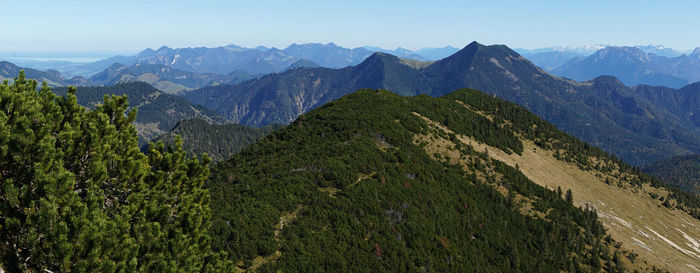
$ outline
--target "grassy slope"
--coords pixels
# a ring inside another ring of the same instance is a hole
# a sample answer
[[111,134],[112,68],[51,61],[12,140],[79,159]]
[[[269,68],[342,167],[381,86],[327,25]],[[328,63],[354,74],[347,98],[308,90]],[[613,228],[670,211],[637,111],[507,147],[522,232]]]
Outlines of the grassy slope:
[[[651,197],[650,193],[668,197],[668,191],[649,186],[635,187],[620,181],[619,176],[593,170],[583,170],[575,165],[557,159],[551,150],[543,150],[531,141],[523,140],[524,148],[522,155],[505,152],[495,147],[482,143],[472,138],[459,135],[457,138],[459,142],[472,146],[476,151],[485,152],[492,158],[517,168],[533,182],[550,189],[562,188],[572,190],[574,197],[574,203],[578,206],[590,206],[597,210],[599,216],[613,238],[622,243],[623,249],[631,250],[650,262],[676,272],[693,272],[693,265],[700,262],[700,251],[692,238],[700,238],[700,229],[695,226],[700,222],[683,211],[670,209],[661,205],[662,202]],[[450,146],[424,138],[417,138],[431,144],[424,146],[429,154],[437,153],[445,155],[450,155]],[[469,163],[451,157],[455,163],[465,165]],[[430,121],[437,129],[449,131],[448,129]],[[668,239],[670,243],[661,237]]]
[[[629,201],[652,207],[650,216],[675,215],[679,217],[663,219],[694,237],[697,231],[677,224],[678,218],[700,226],[698,221],[679,209],[673,211],[659,207],[661,202],[651,198],[652,194],[668,195],[667,191],[651,188],[647,177],[639,176],[634,170],[602,152],[563,133],[525,110],[475,91],[462,90],[441,98],[418,97],[404,98],[385,91],[360,91],[312,111],[295,122],[215,167],[209,183],[215,215],[214,245],[229,252],[242,269],[254,267],[263,271],[288,270],[359,270],[386,271],[407,270],[460,271],[474,269],[504,271],[519,270],[542,271],[573,270],[570,266],[596,267],[592,254],[604,257],[618,256],[617,261],[604,267],[610,271],[618,262],[630,269],[651,269],[646,260],[674,270],[689,269],[683,262],[694,261],[693,256],[680,258],[653,233],[644,245],[660,249],[658,258],[648,254],[631,265],[629,250],[640,251],[623,230],[613,228],[618,218],[606,217],[609,213],[634,225],[641,223],[628,218],[633,211],[601,210],[602,219],[611,229],[611,234],[623,242],[620,249],[612,243],[601,243],[602,235],[594,222],[584,221],[586,213],[566,204],[554,193],[534,184],[551,187],[560,185],[573,191],[576,204],[603,202],[617,204],[603,195],[589,194],[585,191],[625,194]],[[609,173],[616,188],[594,179],[594,172]],[[491,147],[487,154],[477,150],[482,146],[467,144],[459,139],[474,139]],[[280,220],[298,209],[296,218],[278,231]],[[667,235],[680,248],[687,242],[675,235]],[[588,231],[578,234],[569,232],[575,225]],[[430,150],[430,146],[441,141],[443,150]],[[433,126],[433,121],[447,127],[452,133]],[[563,170],[546,175],[552,165]],[[652,223],[650,228],[658,232],[667,232]],[[537,160],[532,157],[540,153],[550,154]],[[501,154],[503,162],[489,159]],[[599,234],[583,241],[584,234]],[[695,207],[678,205],[689,212]]]

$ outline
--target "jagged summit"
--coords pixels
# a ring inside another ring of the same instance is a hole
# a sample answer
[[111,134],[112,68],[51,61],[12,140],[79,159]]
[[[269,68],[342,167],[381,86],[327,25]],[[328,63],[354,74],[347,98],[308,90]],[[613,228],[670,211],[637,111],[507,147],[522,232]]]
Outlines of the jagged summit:
[[552,70],[553,74],[581,81],[585,81],[601,75],[613,75],[629,86],[642,85],[664,86],[675,88],[680,88],[691,82],[700,81],[700,51],[696,50],[692,55],[675,55],[667,50],[659,52],[638,47],[615,47],[611,46],[604,48],[585,58],[576,58]]

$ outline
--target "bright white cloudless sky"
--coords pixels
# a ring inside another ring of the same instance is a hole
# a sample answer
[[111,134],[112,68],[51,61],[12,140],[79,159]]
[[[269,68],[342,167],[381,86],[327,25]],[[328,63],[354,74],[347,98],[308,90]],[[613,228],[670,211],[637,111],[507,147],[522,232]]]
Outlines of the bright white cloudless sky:
[[388,48],[400,46],[412,49],[452,45],[460,48],[475,40],[485,44],[505,44],[513,48],[533,48],[553,46],[580,46],[590,44],[634,45],[660,44],[677,49],[688,49],[700,46],[700,1],[682,0],[554,0],[550,1],[538,0],[524,1],[510,0],[468,1],[422,0],[385,1],[377,0],[332,1],[309,0],[305,1],[283,0],[200,1],[160,0],[84,1],[79,0],[57,1],[44,0],[32,1],[1,0],[0,20],[0,51],[134,51],[166,45],[172,47],[216,46],[234,44],[251,47],[261,45],[283,48],[292,43],[331,42],[347,47],[370,45]]

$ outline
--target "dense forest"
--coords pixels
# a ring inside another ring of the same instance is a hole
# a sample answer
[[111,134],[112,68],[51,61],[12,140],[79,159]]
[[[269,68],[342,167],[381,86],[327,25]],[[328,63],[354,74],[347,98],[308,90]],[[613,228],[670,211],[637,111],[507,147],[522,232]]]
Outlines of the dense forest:
[[209,173],[209,159],[205,157],[201,160],[187,157],[179,140],[169,149],[161,143],[151,145],[146,155],[137,146],[136,131],[131,123],[136,119],[136,111],[127,111],[128,105],[125,97],[105,97],[102,103],[90,110],[78,105],[75,88],[68,89],[65,96],[57,97],[45,83],[37,92],[37,82],[25,79],[24,73],[20,73],[11,86],[6,80],[0,87],[0,229],[0,271],[20,272],[229,272],[233,269],[221,254],[211,251],[208,231],[211,222],[210,197],[203,185]]
[[[362,90],[339,99],[299,117],[296,121],[214,167],[207,187],[212,195],[213,226],[211,230],[213,249],[226,252],[241,270],[309,272],[562,272],[621,272],[634,261],[635,254],[621,251],[607,234],[593,210],[573,206],[571,192],[552,191],[533,183],[519,171],[465,145],[449,142],[451,149],[472,163],[467,166],[452,164],[440,154],[429,154],[414,137],[418,134],[447,139],[457,137],[433,129],[415,112],[455,131],[510,153],[519,153],[523,150],[519,135],[534,140],[545,149],[561,149],[560,157],[584,168],[594,168],[587,156],[597,156],[611,161],[616,160],[599,150],[563,133],[522,108],[473,90],[459,90],[443,98],[420,96],[408,98],[381,90]],[[469,104],[475,111],[469,110],[455,100]]]
[[700,155],[690,155],[688,156],[683,156],[675,157],[657,162],[646,166],[642,169],[646,172],[670,185],[673,185],[683,190],[696,194],[700,194]]
[[[214,124],[201,119],[192,119],[179,121],[172,130],[166,134],[160,136],[153,141],[161,141],[168,145],[174,144],[178,135],[182,140],[183,149],[190,155],[200,156],[206,153],[215,163],[228,158],[235,153],[252,144],[258,139],[267,135],[273,131],[283,127],[280,125],[270,125],[259,128],[235,124]],[[144,145],[142,150],[147,151],[149,145]]]

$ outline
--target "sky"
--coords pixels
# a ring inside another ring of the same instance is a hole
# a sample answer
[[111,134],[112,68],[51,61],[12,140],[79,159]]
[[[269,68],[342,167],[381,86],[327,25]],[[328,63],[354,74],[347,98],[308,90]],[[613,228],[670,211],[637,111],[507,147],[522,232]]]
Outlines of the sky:
[[475,40],[483,44],[505,44],[512,48],[537,48],[553,46],[580,46],[592,44],[633,45],[661,44],[676,49],[690,49],[700,46],[700,21],[697,16],[700,1],[670,0],[603,1],[595,0],[466,1],[424,0],[383,1],[378,0],[331,1],[261,0],[200,1],[160,0],[81,1],[77,0],[47,1],[22,1],[0,0],[3,7],[0,16],[0,52],[61,52],[65,51],[88,52],[133,52],[163,46],[178,47],[219,46],[233,44],[249,47],[261,45],[282,48],[292,43],[333,42],[343,47],[375,46],[392,49],[399,46],[411,49],[452,45],[460,48]]

